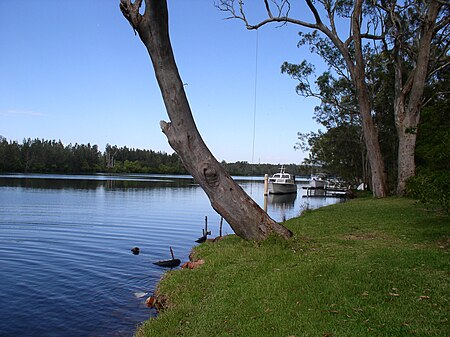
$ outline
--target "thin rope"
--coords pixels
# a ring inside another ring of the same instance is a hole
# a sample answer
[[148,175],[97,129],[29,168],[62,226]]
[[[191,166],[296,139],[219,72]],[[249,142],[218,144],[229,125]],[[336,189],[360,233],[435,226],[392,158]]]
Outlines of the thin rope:
[[[257,91],[258,69],[258,60],[259,38],[259,32],[260,31],[256,30],[256,37],[255,58],[255,68],[254,89],[254,96],[253,117],[253,127],[252,148],[252,155],[251,168],[252,176],[254,176],[254,160],[255,150],[256,128],[256,123],[257,101]],[[250,187],[250,194],[252,194],[253,190],[253,185],[251,182]]]
[[252,151],[252,167],[253,169],[254,159],[255,149],[256,127],[256,123],[257,101],[257,91],[258,69],[258,57],[259,41],[258,30],[256,30],[256,38],[255,65],[255,69],[254,90],[254,97],[253,118],[253,130]]

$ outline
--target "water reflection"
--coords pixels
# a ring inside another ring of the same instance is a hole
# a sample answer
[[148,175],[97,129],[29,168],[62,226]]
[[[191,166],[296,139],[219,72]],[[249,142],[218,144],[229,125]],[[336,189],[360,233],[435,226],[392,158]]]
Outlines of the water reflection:
[[[121,336],[132,336],[136,325],[154,314],[133,294],[151,292],[164,271],[151,263],[167,257],[169,246],[173,247],[176,256],[185,261],[204,227],[204,218],[208,215],[208,229],[212,230],[212,237],[219,234],[220,217],[212,208],[206,195],[190,176],[132,175],[94,175],[88,176],[66,175],[0,175],[0,255],[2,276],[0,280],[0,336],[28,336],[31,328],[36,337]],[[275,221],[296,217],[305,207],[314,208],[341,201],[335,198],[303,198],[304,192],[300,188],[298,194],[268,196],[268,213]],[[237,183],[260,205],[264,204],[264,184],[262,179],[238,179]],[[140,255],[133,255],[129,249],[136,246],[141,248]],[[223,234],[231,234],[232,230],[225,220]]]
[[92,190],[101,188],[113,190],[116,189],[158,189],[171,187],[184,188],[198,188],[194,183],[192,178],[172,179],[174,180],[166,179],[125,179],[121,180],[117,179],[90,179],[80,175],[81,179],[67,179],[45,178],[28,177],[22,178],[8,178],[0,176],[0,186],[11,187],[16,187],[34,189],[57,189]]
[[274,207],[279,208],[293,208],[295,204],[295,201],[297,197],[297,193],[291,193],[289,194],[269,194],[268,196],[268,200],[269,204],[273,204]]

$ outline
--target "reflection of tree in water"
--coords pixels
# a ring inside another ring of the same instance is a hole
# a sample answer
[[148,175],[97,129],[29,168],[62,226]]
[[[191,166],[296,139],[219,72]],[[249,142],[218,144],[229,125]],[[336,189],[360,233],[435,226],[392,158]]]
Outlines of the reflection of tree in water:
[[0,178],[0,186],[18,187],[40,189],[64,189],[87,190],[95,190],[101,188],[109,190],[113,189],[116,190],[122,189],[126,190],[135,189],[158,189],[170,187],[181,188],[197,188],[193,183],[192,179],[176,179],[136,178],[130,178],[118,176],[109,177],[105,175],[100,175],[91,177],[79,175],[70,175],[57,178],[36,177],[14,178]]

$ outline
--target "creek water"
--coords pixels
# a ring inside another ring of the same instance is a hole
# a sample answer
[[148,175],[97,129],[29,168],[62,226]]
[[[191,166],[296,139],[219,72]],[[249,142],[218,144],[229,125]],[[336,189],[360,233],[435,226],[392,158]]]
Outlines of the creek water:
[[[213,236],[217,236],[220,217],[212,208],[202,189],[188,176],[146,175],[19,175],[0,175],[0,336],[74,337],[87,336],[132,336],[137,325],[157,312],[145,306],[145,300],[154,290],[158,281],[166,270],[151,263],[170,258],[170,245],[178,259],[186,261],[196,239],[201,236],[205,215]],[[277,221],[298,216],[305,207],[315,208],[341,201],[335,198],[305,198],[300,183],[297,195],[268,196],[268,213]],[[262,178],[237,178],[238,183],[262,206],[264,185]],[[233,234],[232,229],[224,222],[223,234]],[[130,249],[137,245],[142,252],[133,256]]]

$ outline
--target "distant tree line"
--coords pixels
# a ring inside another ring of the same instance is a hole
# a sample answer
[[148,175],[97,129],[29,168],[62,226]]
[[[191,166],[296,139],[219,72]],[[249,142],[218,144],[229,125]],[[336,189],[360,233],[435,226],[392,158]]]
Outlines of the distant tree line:
[[16,141],[9,141],[4,137],[0,136],[0,172],[53,173],[94,173],[98,172],[121,173],[142,173],[185,174],[186,172],[180,160],[176,154],[168,154],[164,152],[157,152],[150,150],[133,149],[107,145],[103,154],[96,145],[86,144],[63,145],[62,141],[38,139],[25,139],[20,143]]
[[[170,154],[151,150],[112,146],[107,144],[104,151],[100,151],[97,145],[85,144],[64,145],[61,141],[38,139],[25,139],[20,143],[16,141],[9,140],[4,137],[0,136],[0,172],[15,173],[19,172],[30,173],[96,173],[102,172],[113,173],[147,173],[170,174],[187,174],[177,153]],[[251,164],[245,161],[240,161],[233,163],[222,161],[222,165],[229,174],[243,176],[262,176],[266,174],[272,174],[279,171],[280,164]],[[288,172],[298,175],[307,175],[311,173],[310,167],[291,164],[285,166]]]
[[[233,163],[228,163],[222,160],[221,164],[230,175],[243,176],[263,176],[267,174],[271,175],[277,172],[279,172],[281,164],[252,164],[245,161],[240,161]],[[319,168],[314,166],[291,164],[285,165],[286,172],[299,176],[304,176],[316,172]]]

